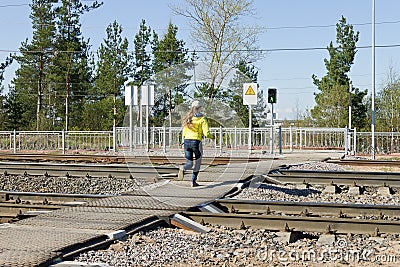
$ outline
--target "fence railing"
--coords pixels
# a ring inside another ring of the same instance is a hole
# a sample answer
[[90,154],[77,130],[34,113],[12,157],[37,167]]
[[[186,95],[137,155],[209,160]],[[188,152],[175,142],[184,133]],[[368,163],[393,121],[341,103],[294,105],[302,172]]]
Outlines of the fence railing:
[[67,150],[114,150],[113,142],[115,134],[113,131],[0,131],[0,150],[11,151],[15,153],[23,151],[41,151],[45,152],[50,151],[62,151],[63,153]]
[[[400,132],[375,132],[375,154],[391,154],[400,153]],[[358,132],[356,135],[356,152],[364,154],[372,154],[372,132]]]
[[[215,136],[215,140],[204,140],[203,147],[217,148],[221,150],[234,149],[262,149],[270,151],[277,151],[283,148],[290,149],[334,149],[345,150],[347,131],[345,128],[297,128],[293,127],[287,128],[282,128],[278,125],[273,127],[253,128],[250,135],[248,128],[210,128],[211,133]],[[182,127],[154,127],[150,128],[149,138],[146,135],[147,130],[143,127],[136,127],[131,130],[127,127],[125,128],[117,128],[117,146],[120,149],[142,149],[147,147],[152,148],[165,149],[178,148],[182,142]]]
[[[181,147],[183,140],[181,127],[153,127],[149,129],[149,135],[147,136],[147,130],[143,127],[136,127],[131,130],[127,127],[125,128],[117,128],[116,131],[117,146],[119,150],[134,149],[144,149],[148,148],[155,149],[163,149],[164,151],[168,149],[175,149]],[[203,142],[203,149],[217,149],[221,150],[238,149],[245,149],[249,147],[249,130],[245,128],[210,128],[211,134],[215,137],[213,140],[209,139],[205,139]],[[271,128],[274,132],[278,132],[279,127],[267,128],[255,128],[251,133],[251,147],[254,149],[266,149],[271,147]],[[274,140],[273,147],[278,149],[279,143],[279,134],[273,135]]]
[[[118,127],[110,131],[0,131],[0,151],[9,151],[15,153],[20,153],[28,151],[54,151],[62,152],[79,150],[86,151],[106,151],[110,150],[117,151],[155,149],[166,151],[180,148],[182,143],[182,127],[151,127],[147,133],[146,127],[135,127],[131,129],[127,127]],[[211,133],[216,137],[212,140],[206,139],[203,143],[204,149],[211,149],[221,152],[230,150],[249,149],[260,149],[275,153],[280,153],[282,149],[291,151],[302,149],[324,150],[331,149],[349,151],[360,154],[368,154],[372,152],[372,134],[367,132],[357,132],[353,129],[339,128],[315,128],[293,127],[283,128],[279,126],[273,127],[253,128],[250,134],[248,128],[210,128]],[[400,153],[400,133],[394,132],[375,132],[376,154]]]

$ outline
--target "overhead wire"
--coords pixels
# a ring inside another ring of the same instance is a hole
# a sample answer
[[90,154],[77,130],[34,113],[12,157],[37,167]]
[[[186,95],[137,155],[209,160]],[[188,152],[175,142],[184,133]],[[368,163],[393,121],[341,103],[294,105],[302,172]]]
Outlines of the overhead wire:
[[[300,47],[296,48],[277,48],[263,49],[243,50],[245,49],[237,50],[226,50],[222,52],[231,52],[235,51],[240,52],[262,52],[262,53],[299,51],[320,51],[327,50],[327,47]],[[293,26],[266,27],[267,30],[275,30],[298,29],[321,28],[337,27],[337,24],[330,24],[326,25],[315,25]],[[400,47],[400,44],[390,44],[386,45],[375,45],[375,48],[393,48]],[[85,51],[59,51],[54,50],[50,51],[46,51],[46,53],[82,53]],[[29,4],[10,4],[6,5],[0,5],[0,8],[14,7],[29,6]],[[396,24],[400,23],[400,20],[390,21],[375,22],[376,25],[392,24]],[[0,49],[0,52],[15,53],[22,53],[18,50],[6,49]],[[192,50],[186,52],[191,53],[195,52],[198,53],[209,53],[213,50]],[[367,22],[363,23],[353,23],[352,26],[362,26],[371,25],[371,22]],[[373,47],[370,45],[363,46],[357,46],[356,49],[368,49]],[[283,88],[281,89],[299,90],[310,89],[309,88]],[[38,53],[44,51],[23,51],[30,53]],[[162,51],[165,53],[177,53],[177,51]],[[294,80],[295,78],[290,79],[273,79],[276,80]],[[81,0],[84,1],[95,1],[93,0]],[[298,78],[301,79],[310,79],[308,78]],[[84,26],[81,27],[85,28]]]
[[[328,50],[328,47],[305,47],[301,48],[282,48],[260,49],[243,49],[225,50],[221,50],[222,53],[241,52],[275,52],[286,51],[286,52],[293,51],[307,51],[324,50]],[[194,50],[180,51],[170,50],[156,51],[159,53],[181,53],[185,52],[190,53],[210,53],[214,51],[203,49],[201,50]],[[85,53],[85,51],[73,51],[51,50],[44,51],[34,50],[29,51],[24,51],[24,53]],[[400,44],[391,44],[387,45],[375,45],[375,48],[393,48],[400,47]],[[0,52],[15,53],[23,53],[19,50],[7,49],[0,49]],[[370,45],[366,45],[362,46],[356,46],[355,49],[367,49],[373,47]],[[127,51],[131,53],[134,51]],[[152,51],[146,51],[149,53]],[[336,48],[341,48],[339,47],[333,47]]]
[[[266,27],[267,30],[274,30],[293,29],[300,29],[319,28],[326,28],[335,27],[338,25],[334,24],[329,24],[327,25],[315,25],[295,26],[286,26],[270,27]],[[399,19],[395,21],[391,21],[375,22],[375,25],[392,24],[396,24],[400,23]],[[370,22],[367,22],[363,23],[354,23],[350,25],[357,26],[367,26],[373,24]]]
[[26,6],[29,6],[29,4],[8,4],[6,5],[0,5],[0,8],[17,7]]

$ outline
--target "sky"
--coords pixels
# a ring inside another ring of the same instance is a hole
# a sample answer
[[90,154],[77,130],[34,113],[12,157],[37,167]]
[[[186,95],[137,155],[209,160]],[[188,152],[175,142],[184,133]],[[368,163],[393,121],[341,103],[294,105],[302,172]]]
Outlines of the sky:
[[[264,57],[254,64],[258,71],[258,80],[261,90],[266,90],[271,87],[278,89],[278,100],[274,107],[279,119],[293,119],[315,106],[314,95],[318,90],[312,83],[312,74],[320,78],[326,74],[324,59],[329,58],[327,50],[307,48],[326,48],[336,37],[336,25],[343,15],[350,24],[354,25],[354,30],[360,32],[357,54],[349,75],[355,88],[368,89],[371,95],[372,81],[372,43],[372,0],[278,0],[253,0],[255,15],[246,19],[247,25],[257,24],[267,30],[259,36],[258,45],[260,49],[268,50]],[[190,50],[196,47],[195,40],[190,39],[190,26],[185,18],[175,15],[170,8],[171,4],[184,5],[184,0],[103,0],[104,6],[81,16],[82,31],[85,38],[89,38],[94,53],[106,36],[105,28],[115,20],[123,27],[123,34],[129,41],[131,50],[133,50],[133,40],[142,19],[161,36],[165,33],[169,22],[178,26],[178,38],[183,39]],[[375,0],[375,67],[376,93],[381,90],[391,67],[398,73],[400,66],[400,0]],[[3,33],[0,42],[0,62],[2,62],[11,51],[17,51],[25,39],[31,40],[32,28],[31,28],[29,0],[0,0],[0,32]],[[6,79],[3,84],[6,88],[19,65],[13,63],[12,67],[7,69],[5,75]],[[306,49],[292,51],[284,49]],[[88,4],[93,1],[82,0]],[[377,46],[393,46],[383,48]]]

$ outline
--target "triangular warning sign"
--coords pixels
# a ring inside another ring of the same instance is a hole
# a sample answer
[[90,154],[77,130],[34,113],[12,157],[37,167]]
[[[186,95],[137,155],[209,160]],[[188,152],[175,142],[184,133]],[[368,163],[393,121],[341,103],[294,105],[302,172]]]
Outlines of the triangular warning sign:
[[251,86],[251,84],[246,91],[245,94],[246,95],[255,95],[255,92]]

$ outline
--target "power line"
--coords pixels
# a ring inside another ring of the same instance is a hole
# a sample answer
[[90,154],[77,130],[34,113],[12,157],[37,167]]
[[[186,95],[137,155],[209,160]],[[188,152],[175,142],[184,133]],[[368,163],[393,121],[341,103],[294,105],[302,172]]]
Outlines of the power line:
[[[335,27],[338,25],[334,24],[329,24],[327,25],[315,25],[295,26],[286,26],[268,27],[265,29],[270,30],[275,30],[294,29],[300,29],[319,28],[326,28]],[[396,24],[400,23],[400,21],[398,20],[396,21],[388,21],[378,22],[374,23],[377,25],[390,24]],[[369,22],[364,22],[366,23],[355,23],[350,25],[357,26],[363,26],[370,25],[373,23]]]
[[0,5],[0,8],[15,7],[25,6],[29,6],[29,4],[8,4],[6,5]]
[[[303,80],[311,80],[312,78],[311,76],[306,78],[305,77],[289,78],[283,78],[265,79],[258,79],[259,82],[264,82],[281,81],[286,81]],[[370,72],[369,74],[349,74],[349,76],[354,77],[358,77],[371,76]],[[376,76],[386,75],[386,73],[377,73]]]
[[[328,50],[328,47],[308,47],[304,48],[282,48],[260,49],[244,49],[226,50],[222,50],[221,53],[242,52],[275,52],[306,51]],[[51,50],[45,51],[34,50],[30,51],[24,51],[24,53],[85,53],[85,51],[71,51]],[[400,47],[400,44],[392,44],[388,45],[375,45],[375,48],[393,48]],[[211,53],[215,51],[209,50],[187,50],[186,53]],[[163,51],[157,51],[157,53],[182,53],[186,51],[165,50]],[[0,49],[0,52],[15,53],[21,53],[20,50]],[[373,47],[370,45],[363,46],[356,46],[355,49],[367,49]],[[153,51],[147,51],[149,53]],[[336,47],[339,48],[341,47]],[[132,52],[134,51],[129,51]]]

